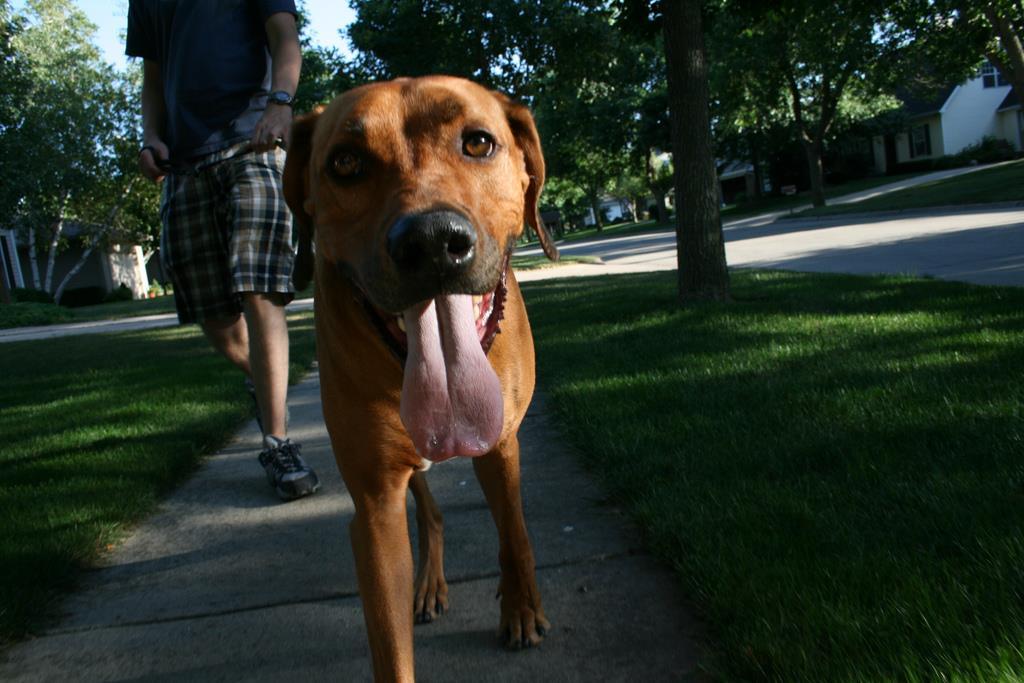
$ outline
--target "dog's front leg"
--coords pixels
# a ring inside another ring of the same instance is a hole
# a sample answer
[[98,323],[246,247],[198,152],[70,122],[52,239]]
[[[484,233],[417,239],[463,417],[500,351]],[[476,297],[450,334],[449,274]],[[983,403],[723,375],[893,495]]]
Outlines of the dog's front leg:
[[417,623],[429,623],[448,610],[448,587],[444,577],[443,562],[443,520],[441,512],[429,489],[423,472],[418,472],[410,479],[410,489],[416,502],[417,531],[419,540],[419,565],[415,582],[415,591],[414,618]]
[[501,617],[498,634],[505,644],[511,648],[529,647],[540,643],[550,625],[544,615],[539,591],[536,584],[534,559],[524,520],[520,491],[519,448],[517,436],[513,434],[500,444],[494,451],[473,460],[476,475],[483,489],[499,534],[499,559],[501,570],[499,589],[501,600]]
[[395,471],[383,482],[385,473],[381,472],[369,481],[346,478],[346,484],[352,494],[356,510],[350,533],[357,569],[358,581],[373,661],[375,681],[414,681],[413,639],[413,567],[406,515],[406,496],[411,468],[403,475]]

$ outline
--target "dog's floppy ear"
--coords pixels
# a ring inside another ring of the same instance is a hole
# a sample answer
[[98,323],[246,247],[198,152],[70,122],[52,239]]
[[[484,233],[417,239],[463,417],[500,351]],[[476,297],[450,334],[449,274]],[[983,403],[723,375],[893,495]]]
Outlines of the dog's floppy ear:
[[312,278],[314,265],[312,249],[313,229],[313,217],[308,210],[307,201],[309,194],[309,171],[308,167],[312,149],[312,138],[317,122],[323,107],[299,118],[293,123],[283,176],[284,193],[286,201],[294,216],[294,224],[298,237],[298,247],[292,277],[293,286],[297,292],[305,289]]
[[512,100],[503,94],[495,92],[495,95],[504,107],[507,120],[518,146],[523,153],[527,172],[531,179],[524,198],[524,210],[526,221],[536,233],[546,256],[553,261],[557,261],[559,257],[558,251],[539,214],[539,199],[545,179],[545,164],[538,132],[532,116],[528,108]]

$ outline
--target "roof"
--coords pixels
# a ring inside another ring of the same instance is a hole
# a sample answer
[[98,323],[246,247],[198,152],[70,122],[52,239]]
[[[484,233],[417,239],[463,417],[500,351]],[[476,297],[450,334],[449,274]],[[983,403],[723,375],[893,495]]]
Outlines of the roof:
[[957,86],[956,84],[942,86],[929,92],[920,92],[908,90],[897,91],[897,96],[904,104],[904,109],[910,117],[919,117],[938,113],[946,103]]
[[753,173],[754,169],[750,163],[742,161],[734,161],[728,161],[721,166],[718,176],[720,180],[728,180],[743,177],[749,173]]
[[996,111],[1001,111],[1016,108],[1020,108],[1020,101],[1015,90],[1012,87]]

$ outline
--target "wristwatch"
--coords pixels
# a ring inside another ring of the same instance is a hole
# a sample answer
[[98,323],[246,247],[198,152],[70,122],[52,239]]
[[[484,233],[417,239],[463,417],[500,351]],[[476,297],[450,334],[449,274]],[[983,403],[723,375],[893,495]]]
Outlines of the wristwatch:
[[268,103],[292,107],[294,100],[294,96],[285,91],[280,90],[269,93],[268,98]]

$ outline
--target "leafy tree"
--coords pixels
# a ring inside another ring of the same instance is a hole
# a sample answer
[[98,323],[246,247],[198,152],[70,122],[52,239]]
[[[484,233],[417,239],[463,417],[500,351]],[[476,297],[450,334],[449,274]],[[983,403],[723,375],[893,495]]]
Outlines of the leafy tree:
[[585,192],[600,224],[599,198],[623,171],[636,98],[635,63],[612,24],[612,12],[605,1],[585,0],[569,3],[553,0],[514,0],[451,2],[439,0],[353,0],[357,18],[348,31],[353,44],[361,52],[360,67],[376,79],[442,73],[466,77],[519,98],[532,105],[544,143],[549,176],[565,178]]
[[[133,92],[127,76],[118,74],[101,60],[93,41],[95,28],[69,0],[27,0],[22,29],[12,38],[12,45],[26,77],[13,120],[0,131],[0,146],[5,154],[5,187],[2,194],[3,208],[29,245],[32,282],[35,288],[51,292],[57,301],[90,252],[114,235],[114,227],[125,224],[120,218],[123,207],[132,201],[144,201],[144,184],[136,182],[137,108],[130,103]],[[60,283],[54,283],[55,255],[69,243],[66,226],[74,220],[84,247],[84,257]],[[46,255],[45,267],[41,269],[37,258]]]
[[722,49],[724,77],[716,78],[716,84],[732,78],[732,88],[725,88],[726,101],[731,100],[741,128],[751,124],[752,140],[766,133],[764,121],[780,121],[780,102],[786,105],[783,116],[789,116],[806,157],[814,205],[824,205],[823,155],[825,144],[843,118],[844,109],[876,112],[892,106],[892,101],[878,98],[905,68],[902,58],[907,35],[892,29],[892,3],[881,0],[841,0],[825,3],[814,0],[781,0],[770,5],[737,0],[721,16],[719,46],[730,46]]
[[628,123],[623,121],[628,115],[622,99],[611,94],[605,84],[590,82],[573,83],[562,81],[538,98],[535,108],[539,130],[544,141],[546,158],[551,175],[568,178],[582,190],[594,215],[598,231],[603,228],[604,222],[599,205],[602,196],[609,191],[616,178],[625,171],[628,159]]
[[[585,191],[569,179],[564,177],[554,176],[546,181],[543,195],[544,201],[543,210],[556,208],[561,212],[564,224],[573,227],[580,227],[587,209],[590,208]],[[557,236],[562,237],[563,233],[556,229]],[[561,230],[565,231],[564,226],[560,226]]]
[[1024,102],[1024,46],[1021,41],[1024,34],[1024,6],[1020,1],[1002,0],[989,0],[988,2],[972,3],[958,2],[958,10],[964,21],[972,24],[985,36],[984,53],[987,58],[1011,84],[1020,102]]
[[655,198],[655,219],[659,224],[668,222],[669,218],[666,202],[667,195],[674,188],[674,177],[675,171],[670,154],[652,148],[645,161],[645,172],[647,186]]
[[964,78],[976,69],[982,57],[987,58],[1012,86],[1020,101],[1024,103],[1024,5],[1017,0],[980,0],[973,2],[962,0],[903,0],[895,4],[894,22],[910,46],[942,81],[941,85]]
[[[19,93],[24,91],[28,83],[23,63],[19,58],[13,41],[22,28],[21,22],[13,17],[8,0],[0,0],[0,159],[11,159],[10,136],[6,133],[17,123],[18,113],[17,101]],[[11,165],[6,162],[0,166],[0,212],[4,215],[10,216],[13,202],[10,196],[14,178],[11,175]],[[0,302],[10,303],[10,296],[5,279],[0,278]]]
[[641,215],[645,208],[644,200],[648,192],[648,186],[643,173],[639,173],[631,166],[627,166],[613,182],[612,192],[613,196],[625,198],[628,202],[630,211],[629,218],[634,222],[641,219]]
[[298,13],[297,24],[300,36],[300,46],[302,54],[302,67],[300,79],[295,97],[294,108],[297,113],[309,112],[319,105],[327,103],[337,95],[370,79],[354,64],[349,62],[337,49],[314,44],[306,29],[309,25],[304,1],[297,2]]
[[[663,57],[654,72],[654,77],[647,86],[638,104],[636,119],[637,123],[635,142],[632,147],[633,163],[642,165],[648,189],[655,199],[656,207],[655,219],[660,223],[667,223],[669,219],[665,198],[674,186],[674,171],[670,152],[672,145],[667,85],[665,81],[665,67]],[[658,46],[659,50],[663,56],[663,47]]]
[[141,64],[136,64],[123,73],[115,74],[110,84],[106,102],[109,109],[108,129],[103,139],[104,147],[91,181],[69,200],[68,212],[85,231],[80,239],[82,253],[62,280],[53,290],[55,300],[59,300],[64,290],[94,250],[115,245],[138,245],[143,247],[145,262],[154,254],[159,243],[160,223],[154,218],[159,214],[160,187],[144,180],[138,170],[138,152],[141,136]]
[[361,75],[357,67],[346,60],[336,49],[312,44],[305,35],[300,40],[302,55],[302,70],[293,108],[298,114],[310,111],[319,105],[327,103],[337,95],[368,80],[365,76]]

